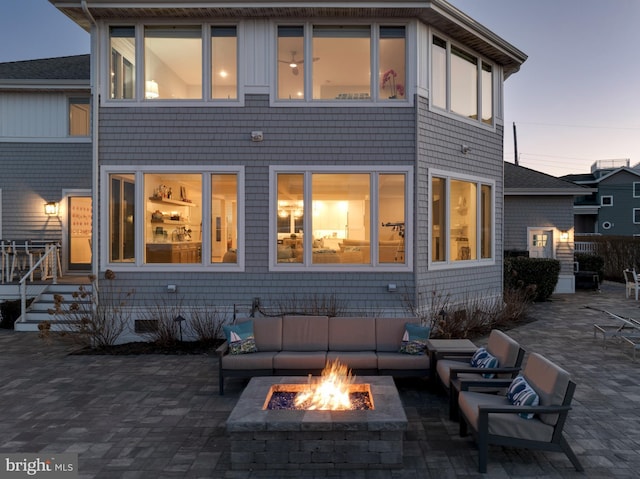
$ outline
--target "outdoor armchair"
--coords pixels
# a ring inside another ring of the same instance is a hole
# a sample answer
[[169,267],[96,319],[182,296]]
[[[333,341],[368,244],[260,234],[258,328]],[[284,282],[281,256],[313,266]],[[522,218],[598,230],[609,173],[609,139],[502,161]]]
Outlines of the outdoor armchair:
[[[437,376],[448,394],[450,404],[449,413],[452,420],[457,419],[457,399],[459,388],[459,380],[470,379],[480,380],[490,377],[509,379],[515,377],[520,369],[525,352],[515,340],[500,330],[494,329],[490,334],[486,348],[487,352],[497,359],[497,367],[475,367],[470,364],[471,356],[449,356],[437,358],[436,367]],[[499,392],[500,388],[494,391]]]
[[[489,444],[510,447],[546,450],[565,453],[577,471],[583,471],[582,466],[563,435],[563,429],[570,409],[575,387],[567,372],[539,354],[531,352],[521,375],[534,393],[520,396],[524,404],[520,405],[504,396],[469,390],[484,385],[481,381],[463,381],[458,400],[460,419],[460,435],[465,436],[470,428],[477,441],[479,453],[479,472],[484,474],[487,470]],[[513,385],[509,381],[498,379],[489,381],[492,387],[507,386]],[[516,380],[523,384],[519,376]],[[537,397],[537,401],[533,401],[533,396]]]

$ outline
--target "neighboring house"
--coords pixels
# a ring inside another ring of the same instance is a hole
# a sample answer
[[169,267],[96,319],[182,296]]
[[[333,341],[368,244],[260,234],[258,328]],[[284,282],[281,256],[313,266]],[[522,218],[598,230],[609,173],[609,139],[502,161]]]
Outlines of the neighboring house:
[[94,269],[99,276],[111,268],[121,288],[135,288],[135,306],[211,303],[227,308],[236,303],[314,302],[335,299],[353,313],[372,311],[386,315],[403,313],[409,303],[428,308],[434,292],[450,296],[452,303],[473,297],[502,298],[503,235],[503,82],[526,61],[526,55],[443,0],[417,3],[396,2],[223,2],[196,0],[187,3],[50,0],[56,7],[91,34],[94,132],[93,166],[97,176],[94,198]]
[[[0,63],[0,238],[6,242],[32,240],[57,242],[61,244],[61,263],[65,273],[91,270],[92,186],[92,167],[90,63],[89,55]],[[45,214],[44,203],[51,203],[53,214]]]
[[527,251],[530,257],[554,258],[559,260],[561,267],[555,293],[575,293],[574,270],[574,226],[573,207],[574,199],[592,191],[586,188],[540,172],[505,162],[504,167],[504,251]]
[[640,236],[640,170],[637,164],[634,168],[629,168],[629,159],[624,160],[603,160],[595,162],[591,167],[591,172],[586,174],[574,174],[563,176],[562,179],[591,188],[592,193],[576,198],[574,207],[576,234],[587,235],[592,234],[630,236]]

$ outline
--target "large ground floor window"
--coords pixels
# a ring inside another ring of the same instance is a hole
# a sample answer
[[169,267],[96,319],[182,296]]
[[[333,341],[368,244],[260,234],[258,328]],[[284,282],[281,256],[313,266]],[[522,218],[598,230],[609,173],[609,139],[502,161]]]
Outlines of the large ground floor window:
[[270,248],[272,268],[284,270],[299,268],[378,268],[410,270],[411,261],[407,258],[410,252],[410,209],[413,205],[411,172],[410,168],[389,170],[377,168],[346,169],[326,167],[302,170],[296,167],[272,167]]
[[204,172],[200,170],[144,169],[129,171],[109,167],[103,169],[102,182],[102,196],[107,198],[103,212],[103,230],[108,232],[108,240],[104,252],[107,264],[160,265],[219,265],[237,269],[242,264],[241,245],[243,222],[241,212],[243,173],[242,168],[230,168]]
[[431,232],[431,264],[449,264],[493,259],[494,217],[494,183],[490,181],[459,177],[442,172],[433,171],[430,176],[431,192],[430,216]]

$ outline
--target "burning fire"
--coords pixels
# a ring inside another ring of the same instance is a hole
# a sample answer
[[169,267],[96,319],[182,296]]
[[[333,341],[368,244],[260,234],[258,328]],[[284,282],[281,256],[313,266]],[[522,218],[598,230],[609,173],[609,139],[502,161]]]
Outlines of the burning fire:
[[303,409],[312,410],[349,410],[353,408],[349,394],[349,386],[354,382],[355,377],[351,372],[346,365],[341,364],[338,359],[331,363],[328,362],[321,374],[320,382],[314,384],[311,381],[311,376],[309,376],[309,382],[307,390],[298,393],[295,399],[295,405]]

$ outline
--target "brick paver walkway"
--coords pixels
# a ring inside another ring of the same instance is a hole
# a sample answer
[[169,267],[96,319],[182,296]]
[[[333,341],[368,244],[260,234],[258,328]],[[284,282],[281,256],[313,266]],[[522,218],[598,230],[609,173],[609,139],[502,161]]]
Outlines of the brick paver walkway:
[[[409,422],[404,445],[404,468],[396,471],[318,471],[304,472],[231,471],[229,445],[225,432],[225,422],[245,384],[243,380],[228,379],[225,397],[217,394],[217,359],[212,356],[72,356],[61,344],[44,345],[35,334],[0,330],[0,451],[4,453],[79,453],[79,478],[319,478],[440,478],[477,477],[477,451],[471,437],[459,438],[457,425],[448,420],[446,397],[430,387],[426,381],[398,379],[397,383]],[[553,301],[534,305],[530,314],[537,320],[508,331],[529,351],[538,351],[568,370],[578,385],[565,434],[586,469],[584,474],[577,473],[563,454],[491,447],[487,477],[510,478],[637,477],[640,470],[640,358],[636,364],[622,344],[613,342],[604,350],[600,341],[593,339],[593,322],[608,322],[602,308],[640,319],[640,302],[625,298],[623,285],[605,282],[601,293],[588,291],[553,297]]]

